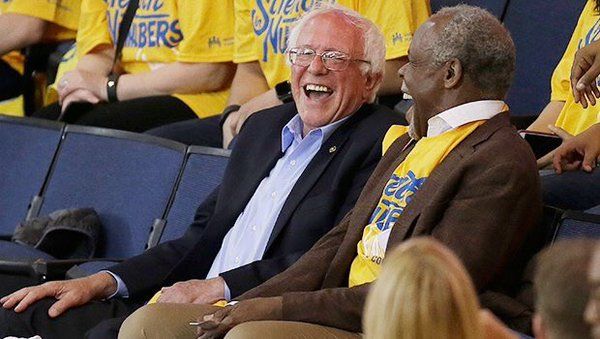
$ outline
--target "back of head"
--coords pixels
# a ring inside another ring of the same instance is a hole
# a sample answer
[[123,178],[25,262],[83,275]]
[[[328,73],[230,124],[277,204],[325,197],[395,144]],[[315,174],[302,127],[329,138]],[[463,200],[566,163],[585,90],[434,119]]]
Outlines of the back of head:
[[538,327],[543,325],[543,330],[548,338],[566,339],[573,338],[583,339],[590,338],[590,329],[584,320],[584,312],[589,294],[589,288],[587,280],[587,274],[592,254],[596,243],[592,240],[580,239],[576,240],[568,240],[559,242],[544,250],[538,257],[538,262],[535,274],[534,285],[536,296],[536,310],[543,324],[534,327],[537,336],[542,336]]
[[506,96],[514,75],[516,58],[515,47],[509,33],[495,16],[487,11],[478,7],[463,5],[443,8],[432,16],[429,20],[448,18],[446,24],[438,36],[437,41],[431,41],[431,53],[434,57],[434,63],[440,66],[445,62],[453,58],[458,59],[462,65],[464,74],[481,92],[481,99],[502,99]]
[[364,317],[365,338],[412,338],[430,339],[439,338],[457,338],[468,339],[480,338],[481,331],[478,313],[479,306],[474,287],[466,271],[457,257],[440,243],[430,238],[414,238],[403,243],[389,254],[383,264],[381,273],[371,290],[367,300]]

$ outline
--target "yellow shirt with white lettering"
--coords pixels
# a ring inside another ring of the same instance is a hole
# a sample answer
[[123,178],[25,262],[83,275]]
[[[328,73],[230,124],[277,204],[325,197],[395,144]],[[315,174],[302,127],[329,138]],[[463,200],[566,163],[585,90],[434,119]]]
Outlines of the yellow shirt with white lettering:
[[[142,0],[133,21],[122,52],[121,64],[127,73],[149,72],[172,62],[199,63],[227,62],[233,60],[233,41],[234,23],[233,0],[214,1],[210,0]],[[100,44],[116,44],[116,34],[128,2],[121,0],[83,0],[81,11],[81,19],[77,39],[77,57],[87,54]],[[195,94],[176,94],[172,95],[183,101],[200,117],[206,117],[220,113],[225,106],[229,93],[229,89],[216,92],[207,92]]]
[[[575,103],[571,88],[570,77],[571,68],[574,61],[575,54],[579,49],[588,45],[600,38],[600,15],[594,11],[595,1],[588,0],[581,14],[577,25],[573,33],[567,48],[561,60],[553,73],[551,84],[552,91],[551,98],[552,101],[564,101],[565,104],[555,124],[570,133],[576,135],[582,132],[594,124],[600,122],[600,105],[591,106],[590,104],[586,110],[580,104]],[[596,82],[600,85],[598,78]]]
[[236,22],[235,41],[236,45],[234,59],[236,63],[258,61],[271,89],[278,83],[290,79],[290,70],[286,63],[286,42],[292,25],[300,16],[311,8],[314,3],[321,2],[332,2],[353,9],[374,22],[383,32],[386,42],[386,59],[393,59],[407,55],[410,42],[414,33],[419,25],[428,19],[430,12],[429,1],[419,0],[376,1],[370,0],[317,0],[313,1],[293,0],[235,0]]
[[[380,200],[363,232],[362,238],[357,245],[357,255],[351,266],[349,277],[349,286],[351,287],[371,282],[375,280],[379,274],[381,263],[384,259],[391,230],[404,210],[432,172],[454,148],[476,129],[486,121],[481,120],[466,124],[457,128],[433,137],[425,137],[420,139],[406,158],[395,170],[383,190]],[[384,142],[385,151],[392,142],[408,131],[406,127],[392,126],[386,135]]]

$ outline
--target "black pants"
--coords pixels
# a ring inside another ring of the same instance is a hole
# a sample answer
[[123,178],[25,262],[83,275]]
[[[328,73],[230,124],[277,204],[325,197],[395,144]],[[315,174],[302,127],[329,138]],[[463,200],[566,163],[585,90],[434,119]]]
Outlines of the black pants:
[[222,131],[219,124],[220,116],[216,116],[202,119],[193,119],[174,123],[155,128],[146,132],[149,134],[177,141],[186,144],[222,148]]
[[22,92],[22,78],[20,74],[15,70],[8,65],[4,60],[0,60],[0,101],[16,97]]
[[[106,301],[97,301],[69,310],[58,317],[53,319],[49,317],[47,313],[49,308],[56,300],[49,298],[38,301],[22,313],[18,313],[0,308],[0,339],[6,336],[29,337],[39,334],[43,339],[62,338],[85,338],[96,339],[117,338],[119,328],[126,317],[142,305],[144,300],[133,300],[116,298]],[[35,280],[25,277],[0,274],[0,293],[4,296],[20,288],[38,284]]]
[[[67,109],[62,120],[69,123],[92,126],[111,128],[136,132],[142,132],[160,126],[184,120],[196,118],[196,114],[182,101],[172,96],[152,96],[113,103],[92,104],[88,103],[73,103]],[[35,117],[53,120],[57,120],[61,113],[61,107],[57,104],[52,104],[41,109],[32,115]]]

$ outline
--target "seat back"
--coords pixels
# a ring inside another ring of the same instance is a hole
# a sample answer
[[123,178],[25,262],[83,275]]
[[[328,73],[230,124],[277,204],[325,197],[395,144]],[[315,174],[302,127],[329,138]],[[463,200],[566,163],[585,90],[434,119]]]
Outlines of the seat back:
[[443,7],[454,6],[460,4],[466,4],[480,7],[486,9],[496,16],[500,21],[504,12],[509,0],[430,0],[432,12],[433,14]]
[[557,241],[565,239],[585,237],[588,238],[600,238],[600,205],[584,212],[578,211],[566,211],[562,216],[561,221],[556,230],[554,241]]
[[184,168],[171,202],[170,207],[162,223],[155,223],[148,244],[149,248],[160,242],[163,242],[177,238],[183,235],[188,226],[192,223],[196,210],[202,201],[221,183],[229,157],[230,151],[220,149],[197,146],[190,146],[187,153],[187,157]]
[[564,53],[580,14],[586,2],[585,0],[511,0],[508,4],[504,18],[504,23],[511,33],[516,46],[517,56],[515,79],[508,95],[507,101],[513,115],[538,115],[550,99],[550,84],[552,73]]
[[30,213],[44,215],[59,209],[78,207],[92,207],[99,213],[103,227],[101,240],[96,257],[126,258],[140,253],[144,250],[153,220],[161,217],[164,213],[184,160],[186,146],[175,142],[141,134],[90,127],[74,126],[69,125],[65,129],[65,133],[43,194],[38,213]]
[[0,144],[0,157],[2,165],[2,172],[0,176],[0,235],[7,236],[12,234],[17,223],[25,219],[29,203],[34,195],[39,194],[61,139],[61,135],[64,124],[41,120],[0,116]]

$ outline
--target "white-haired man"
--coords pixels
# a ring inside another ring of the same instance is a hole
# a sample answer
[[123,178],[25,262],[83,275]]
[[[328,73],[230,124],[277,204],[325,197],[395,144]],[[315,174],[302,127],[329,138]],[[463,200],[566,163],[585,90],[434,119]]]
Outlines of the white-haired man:
[[[399,70],[405,89],[414,97],[414,134],[418,141],[409,136],[405,127],[395,126],[389,131],[384,142],[386,153],[371,176],[352,211],[333,229],[290,268],[237,298],[238,303],[228,306],[155,304],[143,307],[128,318],[121,329],[122,338],[155,337],[218,338],[234,327],[228,338],[360,338],[363,305],[371,283],[376,279],[388,249],[408,238],[425,235],[434,237],[453,250],[464,263],[481,295],[482,304],[503,318],[519,316],[505,306],[504,291],[510,291],[514,282],[511,266],[517,265],[516,256],[524,239],[536,224],[541,208],[538,177],[533,153],[511,125],[503,99],[511,83],[515,61],[515,47],[507,31],[491,14],[479,8],[464,5],[442,10],[434,15],[416,31],[408,56],[409,62]],[[317,33],[325,27],[317,15],[301,32],[296,47],[313,49],[321,53],[330,47],[322,43]],[[303,79],[299,64],[295,66],[295,81]],[[198,334],[189,322],[198,322]]]
[[[372,22],[347,9],[328,6],[308,15],[321,18],[319,27],[300,25],[302,33],[288,54],[293,70],[293,92],[296,102],[257,113],[248,121],[231,156],[222,185],[198,209],[195,221],[182,238],[158,246],[141,255],[87,278],[49,283],[20,290],[0,300],[7,310],[0,311],[0,335],[30,336],[38,333],[45,337],[82,337],[84,332],[106,318],[114,318],[95,327],[88,336],[95,338],[115,337],[120,324],[118,319],[134,310],[159,290],[158,303],[190,303],[205,304],[237,296],[286,269],[339,221],[354,204],[363,185],[381,157],[381,141],[386,130],[401,119],[389,110],[371,103],[382,80],[385,49],[383,36]],[[110,297],[116,294],[130,299],[114,298],[107,302],[89,302]],[[60,299],[56,302],[50,299],[36,302],[45,297]]]

